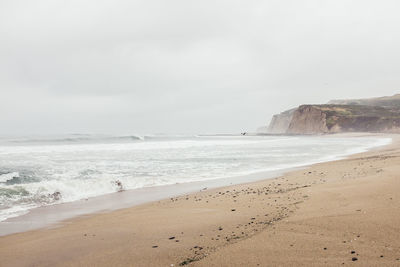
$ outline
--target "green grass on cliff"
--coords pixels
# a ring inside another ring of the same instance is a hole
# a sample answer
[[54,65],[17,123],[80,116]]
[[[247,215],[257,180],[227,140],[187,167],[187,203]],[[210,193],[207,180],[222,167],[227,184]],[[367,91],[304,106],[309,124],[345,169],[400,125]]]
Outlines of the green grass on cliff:
[[324,112],[327,116],[327,118],[334,116],[339,117],[354,117],[358,116],[367,117],[394,118],[400,118],[400,107],[392,108],[386,108],[377,106],[355,105],[332,105],[329,104],[325,105],[311,105],[314,107],[319,109]]

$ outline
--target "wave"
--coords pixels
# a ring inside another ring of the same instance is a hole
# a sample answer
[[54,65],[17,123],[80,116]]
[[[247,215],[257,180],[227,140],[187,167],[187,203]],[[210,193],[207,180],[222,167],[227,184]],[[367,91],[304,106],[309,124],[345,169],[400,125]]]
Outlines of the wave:
[[126,136],[81,136],[59,137],[54,137],[32,138],[15,139],[9,140],[5,140],[11,143],[17,144],[21,143],[22,144],[35,144],[58,143],[84,143],[97,142],[128,141],[142,141],[146,139],[142,136],[138,135],[128,135]]
[[[139,135],[135,134],[129,135],[109,135],[111,136],[103,135],[75,134],[72,134],[67,136],[56,136],[30,137],[7,139],[1,139],[2,143],[17,144],[58,144],[81,143],[98,143],[100,142],[109,143],[144,141],[161,140],[171,140],[194,139],[203,137],[207,136],[195,135],[181,135],[159,134],[155,134]],[[212,137],[211,135],[208,137]]]
[[[129,189],[208,180],[305,165],[337,158],[389,143],[391,139],[371,138],[286,137],[219,137],[203,137],[183,135],[168,136],[162,135],[71,136],[67,137],[49,138],[39,140],[62,140],[66,145],[26,145],[0,146],[0,221],[18,215],[25,210],[38,206],[78,200],[119,191],[121,183],[124,189]],[[82,138],[93,140],[97,144],[77,144],[70,140]]]
[[28,170],[19,170],[21,171],[0,172],[0,184],[8,186],[18,185],[21,184],[27,184],[34,183],[42,181],[41,180],[36,174],[34,171]]
[[177,140],[187,140],[211,138],[216,138],[237,137],[240,135],[234,134],[202,134],[197,135],[179,134],[147,134],[141,135],[137,134],[117,135],[102,135],[80,134],[69,134],[71,135],[51,136],[31,136],[15,138],[4,138],[4,137],[0,139],[0,144],[11,145],[29,145],[52,144],[64,144],[107,143],[139,142],[140,141],[154,141]]
[[118,136],[106,138],[105,140],[115,140],[113,139],[120,140],[143,140],[141,141],[145,140],[145,137],[144,136],[134,135],[129,135],[127,136]]
[[0,183],[5,183],[15,178],[19,178],[19,173],[17,172],[12,172],[10,173],[4,173],[0,174]]

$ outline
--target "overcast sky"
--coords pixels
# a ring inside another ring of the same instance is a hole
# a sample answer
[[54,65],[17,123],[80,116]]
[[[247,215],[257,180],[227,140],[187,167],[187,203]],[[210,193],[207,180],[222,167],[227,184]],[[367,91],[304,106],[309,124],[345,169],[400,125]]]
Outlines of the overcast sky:
[[0,134],[102,133],[207,133],[251,131],[268,123],[272,114],[306,103],[324,103],[331,99],[368,97],[394,94],[400,91],[400,1],[304,0],[227,1],[189,0],[108,0],[47,0],[0,0]]

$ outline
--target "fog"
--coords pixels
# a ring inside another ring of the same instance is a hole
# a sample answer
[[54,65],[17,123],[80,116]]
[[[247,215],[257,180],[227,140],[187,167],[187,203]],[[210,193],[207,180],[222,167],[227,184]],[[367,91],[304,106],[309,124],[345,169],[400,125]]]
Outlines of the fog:
[[251,131],[268,123],[272,114],[306,103],[324,103],[332,99],[369,97],[396,94],[400,84],[400,17],[398,13],[400,1],[351,1],[347,0],[325,1],[212,1],[170,0],[96,1],[92,0],[38,1],[0,0],[0,134],[110,133],[221,133]]

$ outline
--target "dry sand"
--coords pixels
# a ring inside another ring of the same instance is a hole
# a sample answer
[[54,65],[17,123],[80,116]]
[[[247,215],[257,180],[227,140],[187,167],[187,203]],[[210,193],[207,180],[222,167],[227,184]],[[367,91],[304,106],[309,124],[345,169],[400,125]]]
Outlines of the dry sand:
[[181,265],[200,266],[333,266],[346,265],[369,266],[400,266],[400,142],[396,136],[393,144],[381,149],[353,156],[349,159],[313,165],[309,168],[292,172],[276,179],[206,191],[103,214],[97,214],[70,220],[58,228],[38,230],[0,237],[0,266],[177,266]]

